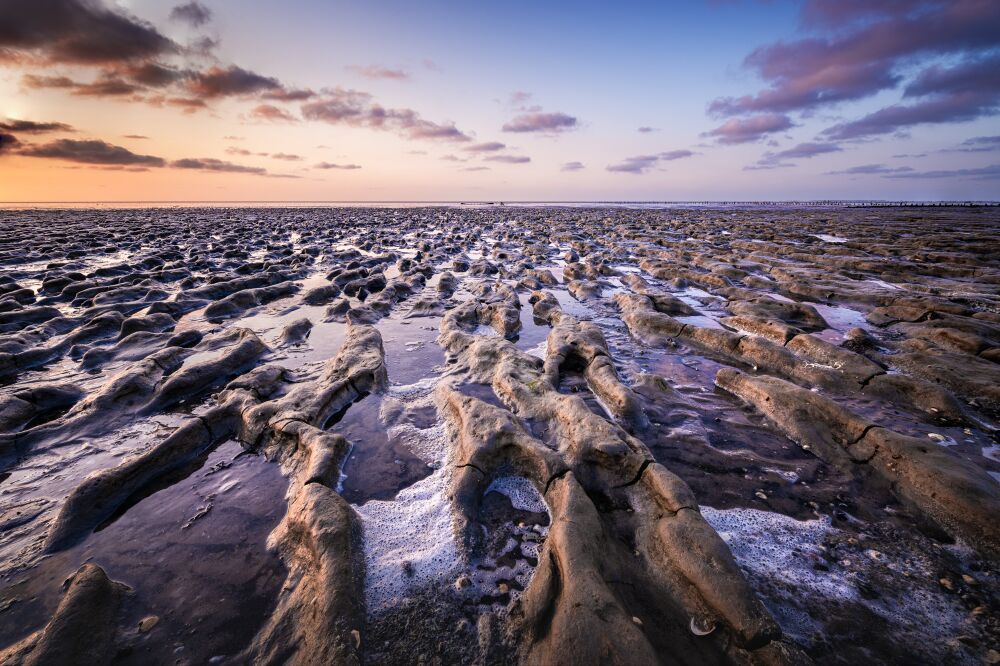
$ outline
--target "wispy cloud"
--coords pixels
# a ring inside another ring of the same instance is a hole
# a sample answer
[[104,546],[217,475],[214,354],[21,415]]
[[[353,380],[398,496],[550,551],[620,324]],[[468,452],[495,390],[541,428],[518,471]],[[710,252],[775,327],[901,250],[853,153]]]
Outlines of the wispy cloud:
[[987,166],[972,168],[964,168],[945,170],[915,171],[900,173],[888,174],[882,177],[894,179],[954,179],[959,178],[973,180],[1000,180],[1000,163]]
[[531,158],[526,156],[502,155],[491,155],[482,159],[488,161],[511,164],[522,164],[531,162]]
[[298,122],[298,119],[286,110],[271,104],[260,104],[250,111],[249,116],[251,119],[271,122]]
[[355,164],[341,164],[325,162],[321,162],[313,166],[314,168],[324,170],[355,170],[363,168],[359,165]]
[[410,79],[410,74],[406,71],[400,68],[391,68],[379,65],[350,65],[346,68],[368,79],[377,80],[393,80],[404,81]]
[[562,165],[561,171],[566,172],[570,172],[579,171],[585,169],[585,165],[581,162],[577,161],[570,161],[572,162],[567,162]]
[[771,134],[784,131],[794,127],[794,123],[788,116],[781,114],[766,114],[743,119],[731,119],[719,126],[703,134],[704,137],[716,138],[719,143],[729,145],[747,143],[757,141]]
[[238,173],[258,175],[264,175],[267,173],[265,168],[241,165],[214,158],[185,158],[169,163],[172,168],[225,173]]
[[396,132],[409,139],[465,142],[472,140],[453,124],[440,124],[422,118],[419,113],[411,109],[388,109],[376,103],[370,94],[354,90],[337,88],[324,91],[324,96],[301,107],[303,117],[309,120],[325,122],[329,124],[349,126]]
[[890,167],[883,164],[868,164],[851,167],[846,169],[826,172],[829,175],[878,175],[908,173],[915,170],[911,167],[906,166],[898,167]]
[[517,116],[502,126],[502,131],[517,133],[539,133],[554,134],[574,129],[578,126],[578,118],[559,112],[548,113],[539,111],[522,114]]
[[675,150],[656,154],[642,155],[627,158],[621,162],[607,166],[606,170],[610,172],[628,173],[637,175],[645,173],[657,166],[663,161],[670,161],[687,158],[695,154],[689,150]]
[[464,151],[469,152],[481,153],[482,152],[495,152],[506,148],[506,144],[494,141],[494,142],[477,143],[463,148]]

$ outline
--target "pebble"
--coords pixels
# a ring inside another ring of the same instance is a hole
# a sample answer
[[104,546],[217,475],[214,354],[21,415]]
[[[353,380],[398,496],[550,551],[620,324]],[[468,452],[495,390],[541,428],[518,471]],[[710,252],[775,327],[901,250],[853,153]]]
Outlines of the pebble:
[[159,621],[159,617],[154,615],[144,617],[144,618],[140,620],[138,627],[140,633],[145,633],[151,630]]
[[979,584],[977,580],[972,576],[967,574],[963,574],[962,577],[963,581],[970,587],[975,587]]
[[946,578],[941,578],[939,581],[940,585],[949,591],[954,591],[954,583],[950,579]]
[[456,579],[455,584],[456,589],[460,590],[465,588],[471,585],[471,581],[469,577],[465,575],[461,575]]
[[636,616],[632,616],[632,622],[638,626],[641,627],[643,626],[643,622],[640,618]]

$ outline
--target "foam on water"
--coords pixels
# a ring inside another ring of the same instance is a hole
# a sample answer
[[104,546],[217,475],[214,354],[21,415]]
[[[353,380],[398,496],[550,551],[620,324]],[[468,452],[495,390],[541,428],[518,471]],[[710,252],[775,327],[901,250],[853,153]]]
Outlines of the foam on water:
[[356,509],[363,521],[364,531],[366,578],[365,590],[367,606],[370,612],[379,612],[395,605],[403,600],[409,590],[447,584],[461,565],[458,548],[454,535],[451,504],[446,495],[450,469],[442,467],[426,478],[403,490],[392,501],[372,500]]
[[536,513],[548,512],[548,508],[542,497],[534,485],[528,479],[518,476],[507,476],[494,479],[483,495],[495,490],[509,498],[513,507],[520,510]]
[[[800,521],[781,514],[749,508],[737,508],[722,510],[701,506],[701,513],[727,544],[741,567],[761,577],[776,579],[794,587],[827,597],[853,600],[858,596],[856,590],[842,577],[833,572],[820,578],[815,575],[809,554],[818,556],[823,539],[834,529],[828,516],[806,521]],[[796,550],[808,556],[796,557]]]

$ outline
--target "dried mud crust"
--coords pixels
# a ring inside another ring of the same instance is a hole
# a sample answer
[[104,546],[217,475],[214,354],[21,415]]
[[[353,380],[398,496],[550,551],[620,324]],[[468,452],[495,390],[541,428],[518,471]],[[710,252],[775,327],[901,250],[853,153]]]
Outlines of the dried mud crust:
[[[997,663],[1000,516],[1000,219],[994,209],[829,209],[207,209],[131,211],[0,211],[0,399],[0,663],[602,664]],[[239,542],[237,559],[203,562],[223,530]],[[120,532],[143,543],[119,556],[113,538]],[[215,597],[234,615],[205,613],[204,604]]]

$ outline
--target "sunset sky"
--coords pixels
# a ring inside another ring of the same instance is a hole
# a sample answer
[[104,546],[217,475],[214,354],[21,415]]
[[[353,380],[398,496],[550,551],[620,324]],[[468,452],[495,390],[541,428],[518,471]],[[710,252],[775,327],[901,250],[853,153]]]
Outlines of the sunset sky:
[[895,199],[997,199],[1000,191],[1000,3],[996,0],[855,0],[660,2],[386,2],[201,0],[181,3],[150,0],[0,0],[0,201],[679,200],[862,198]]

